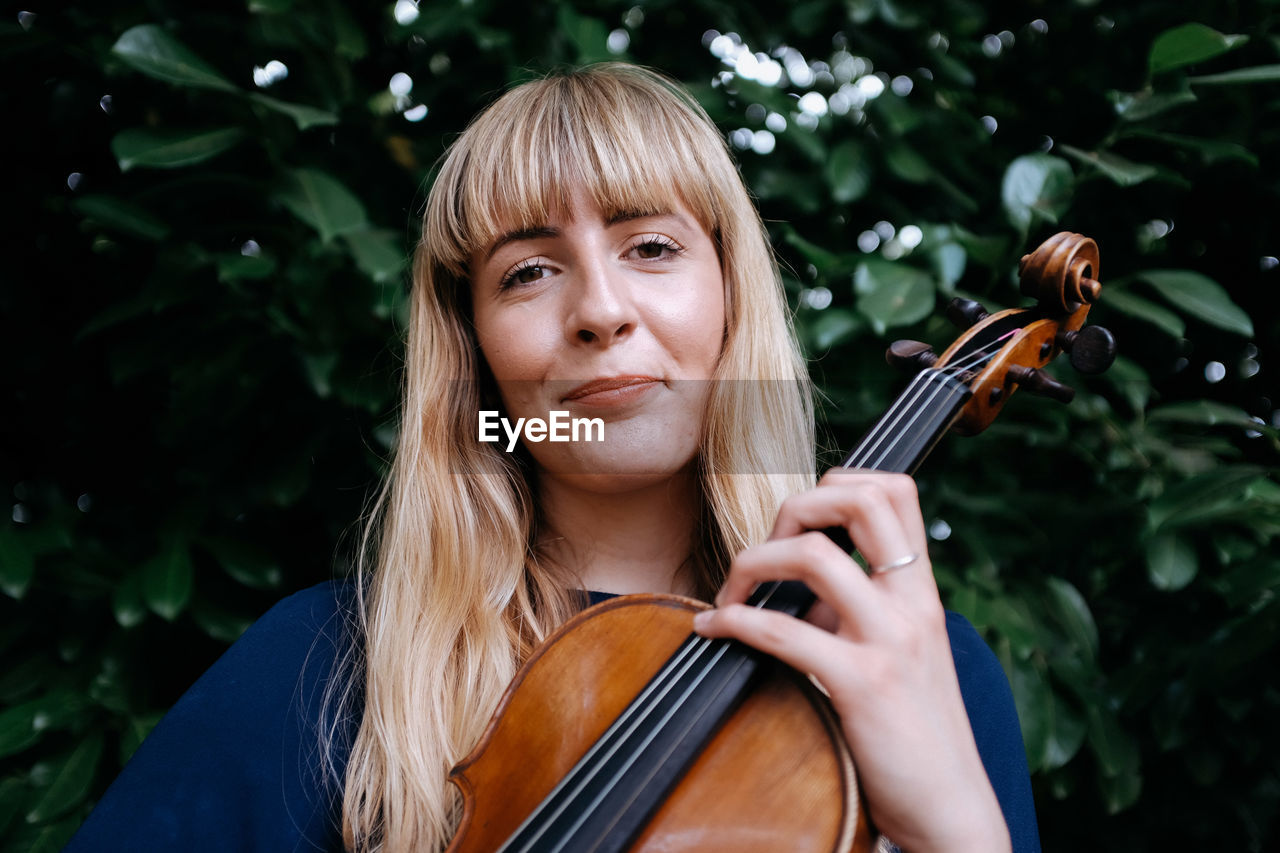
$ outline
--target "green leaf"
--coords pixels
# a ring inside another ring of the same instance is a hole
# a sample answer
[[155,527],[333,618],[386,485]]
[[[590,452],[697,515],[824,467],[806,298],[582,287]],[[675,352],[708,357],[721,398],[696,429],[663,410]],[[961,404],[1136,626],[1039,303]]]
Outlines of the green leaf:
[[866,194],[871,182],[872,172],[865,146],[854,140],[846,140],[833,148],[825,166],[826,180],[831,189],[832,197],[837,203],[845,204],[858,200]]
[[784,227],[783,241],[798,250],[805,260],[814,265],[823,276],[831,276],[851,267],[847,256],[842,256],[804,238],[790,224]]
[[1098,779],[1100,789],[1109,814],[1114,815],[1134,805],[1138,800],[1141,794],[1143,780],[1141,774],[1130,772],[1125,772],[1115,776],[1103,776]]
[[259,93],[254,93],[248,96],[251,101],[269,109],[287,116],[294,121],[299,130],[306,130],[312,127],[336,125],[339,118],[331,112],[311,106],[292,103],[278,100]]
[[157,25],[143,24],[131,28],[121,35],[112,48],[112,53],[133,68],[151,77],[170,83],[197,88],[236,92],[238,88],[184,45]]
[[53,676],[57,673],[58,667],[48,655],[41,653],[27,654],[25,659],[12,663],[0,671],[0,704],[11,706],[47,686]]
[[1226,290],[1215,281],[1202,274],[1188,270],[1155,270],[1138,273],[1137,277],[1151,284],[1163,298],[1189,315],[1196,317],[1216,327],[1248,337],[1254,334],[1253,325],[1248,315],[1231,300]]
[[1095,659],[1098,650],[1099,640],[1098,630],[1089,607],[1082,595],[1073,585],[1063,579],[1050,577],[1046,582],[1049,593],[1049,600],[1063,628],[1077,650],[1089,660]]
[[1011,654],[1008,648],[1008,641],[1004,640],[1000,645],[1005,653],[1001,657],[1006,670],[1017,709],[1022,736],[1030,769],[1034,772],[1044,768],[1053,727],[1053,697],[1047,683],[1047,676],[1033,662]]
[[975,75],[969,66],[957,59],[949,53],[934,51],[929,56],[929,61],[937,70],[937,77],[941,80],[947,80],[965,89],[972,88],[976,81]]
[[338,236],[367,228],[368,224],[365,209],[359,199],[337,179],[317,169],[297,169],[290,173],[287,185],[275,197],[297,217],[317,231],[326,244]]
[[1193,697],[1184,681],[1179,680],[1172,683],[1165,689],[1153,707],[1151,716],[1152,730],[1159,748],[1164,752],[1181,747],[1187,740],[1187,718],[1191,709]]
[[1119,186],[1131,186],[1142,182],[1158,174],[1158,169],[1151,165],[1135,163],[1110,152],[1086,151],[1064,144],[1059,146],[1063,153],[1085,165],[1094,167]]
[[193,589],[194,569],[185,542],[173,541],[143,567],[142,582],[143,597],[152,611],[168,621],[173,621],[187,606]]
[[1260,476],[1262,469],[1251,466],[1233,466],[1221,465],[1176,484],[1149,503],[1147,510],[1149,532],[1159,532],[1198,522],[1217,513],[1222,506],[1237,506],[1247,488]]
[[138,166],[158,168],[179,168],[205,161],[234,146],[247,135],[242,129],[233,127],[209,131],[139,128],[122,131],[111,140],[111,148],[123,172]]
[[1002,182],[1002,202],[1008,219],[1019,231],[1026,233],[1034,222],[1040,220],[1054,224],[1069,207],[1074,183],[1074,177],[1070,165],[1060,158],[1041,153],[1020,156],[1012,162],[1006,170]]
[[352,14],[347,4],[333,3],[328,5],[326,13],[334,33],[334,50],[337,55],[347,60],[358,60],[367,55],[368,49],[367,40],[359,23]]
[[1152,324],[1175,339],[1182,339],[1185,334],[1185,323],[1179,315],[1155,303],[1135,295],[1131,291],[1118,288],[1114,284],[1104,290],[1103,303],[1108,309],[1112,309]]
[[607,49],[609,29],[604,22],[596,18],[577,13],[570,4],[561,4],[558,9],[558,31],[567,37],[576,50],[578,62],[585,63],[604,61],[616,58]]
[[1162,32],[1153,42],[1148,58],[1148,69],[1151,74],[1157,74],[1217,57],[1244,44],[1249,38],[1243,35],[1225,35],[1207,26],[1197,23],[1188,23]]
[[1266,83],[1280,81],[1280,64],[1250,67],[1214,74],[1187,78],[1189,83],[1195,85],[1230,85],[1260,83]]
[[[819,174],[799,173],[773,168],[762,168],[751,184],[751,188],[760,199],[769,200],[775,199],[794,206],[804,213],[812,214],[817,213],[827,207],[829,190]],[[799,134],[787,134],[786,138],[799,138]]]
[[27,786],[23,779],[16,777],[9,777],[0,782],[0,837],[6,838],[10,837],[7,831],[9,826],[20,809],[22,800]]
[[1122,729],[1112,712],[1095,703],[1086,708],[1087,735],[1089,747],[1099,762],[1099,768],[1105,777],[1116,777],[1123,773],[1136,771],[1141,763],[1136,744]]
[[814,353],[821,353],[840,343],[853,337],[862,325],[860,318],[852,310],[836,307],[830,307],[820,312],[807,323],[808,336],[812,343]]
[[34,702],[35,710],[32,720],[32,726],[38,732],[53,730],[63,730],[76,727],[83,721],[85,711],[92,704],[84,692],[67,688],[55,688]]
[[253,618],[235,614],[206,602],[196,601],[192,608],[192,616],[195,621],[207,635],[214,639],[227,644],[234,643],[254,622]]
[[1135,128],[1125,132],[1124,137],[1146,139],[1190,150],[1197,154],[1205,164],[1209,165],[1228,160],[1238,160],[1256,168],[1260,164],[1257,155],[1240,144],[1225,140],[1190,136],[1179,134],[1150,131],[1145,129]]
[[955,242],[947,242],[936,245],[926,244],[931,265],[939,281],[941,290],[948,296],[953,295],[955,286],[963,275],[967,264],[968,254],[963,246]]
[[885,149],[886,164],[894,175],[903,180],[913,183],[923,183],[929,180],[934,174],[934,170],[923,156],[903,142],[899,141]]
[[65,846],[82,822],[79,817],[74,815],[56,822],[35,825],[24,823],[18,825],[13,833],[6,838],[6,853],[59,853]]
[[929,316],[935,307],[936,291],[934,280],[929,274],[907,264],[893,262],[877,258],[869,258],[858,265],[854,275],[854,289],[858,296],[856,308],[859,312],[870,320],[877,334],[882,334],[890,327],[913,324]]
[[216,261],[218,280],[224,283],[249,280],[260,280],[270,276],[277,271],[277,263],[274,258],[266,254],[246,255],[236,253],[217,256]]
[[1171,92],[1154,92],[1148,88],[1137,92],[1128,93],[1116,91],[1109,92],[1108,96],[1118,117],[1123,121],[1136,122],[1148,119],[1180,106],[1197,101],[1196,96],[1188,89]]
[[116,197],[103,195],[86,195],[75,200],[72,204],[73,209],[100,227],[157,242],[168,236],[170,229],[167,224],[140,206]]
[[322,398],[328,398],[333,392],[332,380],[334,371],[338,363],[338,353],[330,351],[319,353],[303,353],[302,358],[310,384],[317,395]]
[[1152,389],[1151,379],[1144,369],[1135,362],[1122,356],[1118,356],[1115,362],[1102,376],[1105,380],[1120,391],[1135,412],[1143,411],[1149,400]]
[[239,540],[231,539],[215,539],[203,543],[213,554],[225,572],[239,583],[252,588],[261,589],[277,589],[284,577],[276,560],[267,552]]
[[0,712],[0,757],[11,755],[25,750],[39,739],[40,731],[34,725],[34,717],[43,707],[43,700],[33,700],[15,706]]
[[147,609],[142,592],[142,572],[133,572],[117,584],[112,596],[112,610],[117,623],[124,628],[131,628],[141,623],[146,617]]
[[1146,545],[1146,558],[1149,578],[1155,587],[1164,591],[1175,591],[1183,588],[1194,579],[1198,571],[1198,559],[1194,550],[1183,538],[1171,533],[1162,533],[1153,537]]
[[1025,659],[1038,650],[1040,638],[1035,625],[1035,620],[1021,599],[1005,596],[999,596],[989,599],[986,616],[992,626],[1009,641],[1011,652],[1019,659]]
[[64,763],[56,770],[49,787],[27,814],[25,819],[30,823],[41,823],[64,814],[82,801],[87,794],[93,781],[103,750],[103,736],[99,733],[94,733],[83,740],[71,753]]
[[344,240],[358,268],[376,283],[398,280],[405,267],[407,256],[400,233],[387,229],[368,228],[344,234]]
[[1041,769],[1050,770],[1065,766],[1079,751],[1083,745],[1086,734],[1086,725],[1084,719],[1067,703],[1060,697],[1050,691],[1052,715]]
[[1195,400],[1164,405],[1152,411],[1148,417],[1149,422],[1168,421],[1212,426],[1225,424],[1253,430],[1266,428],[1252,419],[1245,411],[1237,407],[1207,400]]
[[21,599],[29,587],[34,574],[35,563],[33,554],[14,527],[6,526],[0,529],[0,590],[14,599]]
[[154,712],[138,716],[129,716],[125,722],[125,727],[120,736],[119,749],[119,763],[123,766],[145,739],[163,716],[163,712]]

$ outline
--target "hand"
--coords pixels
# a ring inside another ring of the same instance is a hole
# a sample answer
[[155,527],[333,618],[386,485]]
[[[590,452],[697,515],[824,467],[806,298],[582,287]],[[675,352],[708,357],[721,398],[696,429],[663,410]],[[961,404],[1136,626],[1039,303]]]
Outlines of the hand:
[[[816,488],[785,501],[768,541],[736,556],[713,610],[699,614],[693,627],[702,636],[735,638],[815,677],[829,694],[854,758],[871,815],[879,830],[909,853],[972,850],[988,853],[1011,848],[1007,827],[979,756],[960,693],[940,599],[927,556],[927,540],[914,482],[904,475],[838,469],[827,473]],[[757,584],[775,580],[802,580],[819,598],[805,620],[743,604]],[[916,554],[911,563],[869,575],[826,536],[816,531],[836,525],[843,526],[871,567],[889,566]]]

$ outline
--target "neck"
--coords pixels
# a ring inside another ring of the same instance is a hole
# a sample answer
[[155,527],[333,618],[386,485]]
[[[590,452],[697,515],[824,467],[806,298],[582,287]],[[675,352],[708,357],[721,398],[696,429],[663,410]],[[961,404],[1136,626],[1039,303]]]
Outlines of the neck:
[[597,490],[566,478],[542,477],[537,488],[545,522],[538,543],[545,554],[574,574],[584,589],[621,594],[644,592],[692,594],[689,560],[695,541],[699,502],[696,474],[688,470],[655,483],[647,483],[623,490]]

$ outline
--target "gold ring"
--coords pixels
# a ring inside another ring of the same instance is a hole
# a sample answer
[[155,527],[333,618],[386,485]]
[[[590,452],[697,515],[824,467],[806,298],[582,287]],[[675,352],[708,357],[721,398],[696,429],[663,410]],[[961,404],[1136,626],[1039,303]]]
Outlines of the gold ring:
[[870,574],[877,575],[908,566],[916,562],[919,558],[918,553],[911,553],[883,565],[870,568]]

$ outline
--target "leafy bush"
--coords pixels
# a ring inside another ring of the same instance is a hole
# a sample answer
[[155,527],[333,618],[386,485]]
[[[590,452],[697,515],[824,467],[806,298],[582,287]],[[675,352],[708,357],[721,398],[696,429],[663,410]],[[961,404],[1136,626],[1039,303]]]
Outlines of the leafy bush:
[[1047,849],[1265,848],[1275,837],[1278,683],[1272,667],[1280,631],[1276,390],[1276,237],[1278,64],[1275,2],[990,4],[812,0],[774,11],[692,2],[423,5],[253,0],[212,13],[178,2],[64,4],[55,11],[23,12],[0,29],[11,140],[12,247],[3,290],[6,408],[2,479],[13,496],[12,518],[0,528],[0,826],[7,850],[56,850],[166,707],[260,612],[285,593],[344,571],[356,523],[391,446],[408,248],[432,164],[469,117],[511,81],[556,65],[622,57],[659,67],[689,84],[735,146],[782,257],[800,331],[828,399],[823,418],[832,446],[848,446],[903,382],[883,369],[880,352],[899,335],[944,346],[953,334],[935,315],[953,294],[980,299],[990,309],[1021,303],[1013,279],[1018,257],[1057,229],[1087,233],[1101,244],[1103,296],[1092,317],[1115,331],[1122,354],[1110,372],[1092,379],[1054,371],[1080,391],[1069,407],[1020,394],[983,437],[946,440],[919,476],[946,599],[980,628],[1003,660],[1018,699]]

